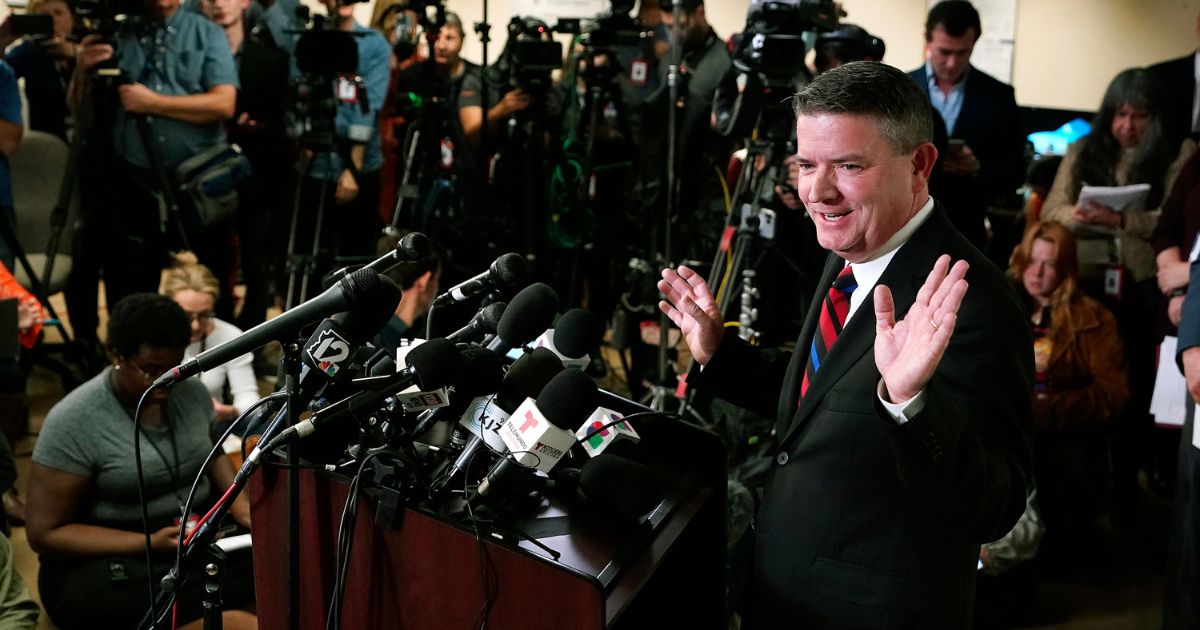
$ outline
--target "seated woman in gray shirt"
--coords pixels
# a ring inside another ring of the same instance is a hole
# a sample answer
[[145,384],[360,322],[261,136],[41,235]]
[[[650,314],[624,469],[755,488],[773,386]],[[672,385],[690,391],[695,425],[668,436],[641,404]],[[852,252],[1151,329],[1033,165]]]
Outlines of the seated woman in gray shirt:
[[[48,413],[33,453],[27,500],[27,534],[30,545],[40,556],[39,586],[42,602],[54,623],[60,628],[93,627],[99,619],[107,627],[134,627],[147,610],[145,539],[136,485],[133,416],[139,399],[155,378],[181,362],[190,337],[188,315],[168,297],[143,292],[123,299],[110,313],[107,342],[112,365],[65,397]],[[139,425],[151,545],[157,556],[149,570],[158,578],[173,564],[183,502],[212,444],[208,431],[214,412],[207,390],[198,379],[188,379],[170,388],[152,391],[142,408]],[[247,559],[239,561],[231,557],[223,591],[226,628],[256,627],[256,617],[236,609],[253,603],[253,575]],[[217,491],[230,485],[235,472],[229,460],[219,456],[207,467],[193,504],[193,513],[204,513]],[[178,595],[180,624],[200,619],[202,581],[193,581]],[[230,514],[237,523],[249,527],[249,507],[244,495],[234,505]]]

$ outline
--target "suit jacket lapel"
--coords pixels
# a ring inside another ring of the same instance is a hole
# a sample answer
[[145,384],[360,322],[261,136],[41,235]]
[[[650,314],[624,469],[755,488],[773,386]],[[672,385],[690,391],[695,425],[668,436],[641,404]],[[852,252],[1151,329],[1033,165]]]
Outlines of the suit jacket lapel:
[[776,436],[782,436],[787,432],[796,411],[803,374],[825,296],[839,272],[844,266],[845,262],[841,257],[831,253],[828,257],[816,291],[809,308],[784,379],[777,412]]

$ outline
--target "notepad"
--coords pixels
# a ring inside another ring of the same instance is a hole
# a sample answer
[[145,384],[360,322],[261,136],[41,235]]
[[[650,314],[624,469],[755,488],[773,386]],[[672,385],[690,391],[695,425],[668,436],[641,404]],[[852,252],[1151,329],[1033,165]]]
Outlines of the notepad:
[[1084,186],[1080,192],[1077,205],[1083,206],[1092,201],[1108,207],[1115,211],[1120,212],[1144,209],[1151,188],[1149,184],[1144,183],[1125,186],[1112,187],[1098,186]]

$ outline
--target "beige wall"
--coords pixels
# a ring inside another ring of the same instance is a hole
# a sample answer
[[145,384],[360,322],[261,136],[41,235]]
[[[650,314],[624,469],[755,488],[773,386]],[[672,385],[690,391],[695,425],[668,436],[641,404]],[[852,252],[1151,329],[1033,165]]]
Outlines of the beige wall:
[[[1109,80],[1120,70],[1186,54],[1196,48],[1195,22],[1200,10],[1200,0],[1016,0],[1016,25],[1013,82],[1020,105],[1085,110],[1095,109]],[[923,62],[923,26],[927,0],[841,0],[850,20],[886,40],[888,62],[907,71]],[[707,13],[718,34],[724,37],[743,28],[748,0],[707,0]],[[461,16],[468,31],[464,55],[475,62],[481,59],[480,43],[471,26],[481,18],[482,0],[447,0],[447,7]],[[510,17],[507,0],[489,0],[489,17],[493,25],[493,39],[488,55],[493,61],[504,44],[504,26]],[[370,8],[362,4],[358,10],[369,17]]]

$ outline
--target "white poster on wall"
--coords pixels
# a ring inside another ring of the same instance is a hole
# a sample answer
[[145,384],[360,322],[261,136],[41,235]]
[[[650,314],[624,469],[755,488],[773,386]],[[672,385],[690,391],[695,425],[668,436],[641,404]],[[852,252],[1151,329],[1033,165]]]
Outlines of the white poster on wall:
[[611,2],[607,0],[508,0],[508,13],[513,16],[530,16],[539,18],[552,26],[559,20],[563,18],[592,18],[607,12],[611,9]]
[[[980,15],[982,35],[975,45],[971,59],[972,65],[1002,82],[1011,83],[1015,28],[1016,0],[970,0]],[[928,8],[936,4],[941,0],[927,0]]]

